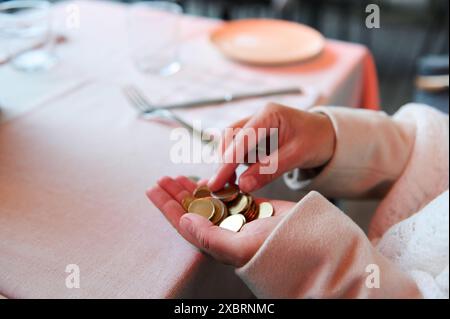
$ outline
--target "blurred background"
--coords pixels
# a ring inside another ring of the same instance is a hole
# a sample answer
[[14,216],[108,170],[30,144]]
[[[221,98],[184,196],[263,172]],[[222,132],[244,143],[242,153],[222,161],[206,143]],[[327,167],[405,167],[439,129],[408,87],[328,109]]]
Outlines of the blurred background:
[[[382,106],[385,111],[392,114],[403,104],[413,101],[425,102],[436,105],[440,104],[441,108],[448,112],[448,91],[442,96],[434,91],[432,95],[416,89],[415,80],[417,75],[448,74],[448,50],[449,2],[445,0],[238,0],[176,0],[188,14],[230,20],[254,17],[276,18],[300,22],[316,28],[328,38],[364,44],[369,48],[375,58],[379,75]],[[377,4],[381,11],[381,29],[368,29],[365,25],[366,14],[365,9],[367,4]],[[118,2],[134,2],[130,0],[111,0]]]
[[[448,73],[448,50],[449,2],[445,0],[180,0],[176,3],[180,3],[188,14],[218,18],[229,20],[253,17],[270,17],[301,22],[317,29],[328,38],[354,42],[366,45],[371,51],[375,58],[379,74],[381,98],[383,109],[392,114],[402,105],[413,100],[424,99],[422,92],[415,92],[415,79],[417,74],[427,74],[435,72],[446,72],[440,68],[446,68]],[[364,24],[367,14],[365,10],[366,6],[372,3],[379,5],[381,12],[381,29],[367,29]],[[443,54],[444,58],[434,57]],[[445,99],[448,105],[448,92]],[[129,0],[124,0],[121,2],[132,2]]]

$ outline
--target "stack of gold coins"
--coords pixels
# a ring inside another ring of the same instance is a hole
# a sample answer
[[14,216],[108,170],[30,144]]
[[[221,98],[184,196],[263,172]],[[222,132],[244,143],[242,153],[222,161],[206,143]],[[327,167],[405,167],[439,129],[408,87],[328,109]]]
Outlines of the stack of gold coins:
[[257,204],[251,195],[241,192],[238,186],[234,184],[228,184],[222,189],[212,193],[207,186],[200,186],[195,189],[192,195],[184,198],[182,204],[185,210],[190,213],[194,213],[209,219],[213,224],[218,225],[223,228],[237,232],[242,228],[244,224],[248,223],[256,219],[271,217],[274,212],[273,206],[268,202]]

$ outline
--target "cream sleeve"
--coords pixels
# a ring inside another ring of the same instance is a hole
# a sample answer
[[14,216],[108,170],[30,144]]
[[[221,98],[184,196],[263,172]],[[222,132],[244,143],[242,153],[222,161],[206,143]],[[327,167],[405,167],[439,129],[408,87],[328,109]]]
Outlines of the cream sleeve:
[[393,184],[401,174],[408,160],[414,143],[415,133],[414,122],[404,117],[390,117],[382,112],[358,109],[352,109],[341,107],[316,107],[311,111],[325,113],[331,120],[335,129],[336,143],[334,156],[318,175],[311,179],[303,179],[299,187],[306,191],[316,190],[325,196],[335,198],[382,197]]
[[249,262],[235,271],[258,298],[420,298],[421,295],[414,281],[376,250],[363,232],[354,222],[317,192],[311,192],[301,200],[276,228]]

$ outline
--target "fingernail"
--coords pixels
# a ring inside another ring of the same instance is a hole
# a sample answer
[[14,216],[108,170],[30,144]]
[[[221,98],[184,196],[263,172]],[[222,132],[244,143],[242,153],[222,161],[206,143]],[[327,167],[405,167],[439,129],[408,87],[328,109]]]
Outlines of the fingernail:
[[189,233],[192,233],[192,220],[186,215],[182,217],[180,221],[180,227]]
[[217,174],[217,173],[213,175],[209,180],[207,184],[208,187],[212,187],[213,185],[216,181],[218,175]]
[[215,174],[209,179],[208,184],[209,185],[213,183],[214,183],[215,179],[217,178],[217,174]]
[[255,177],[253,176],[249,176],[242,178],[241,182],[240,180],[241,188],[246,192],[250,192],[254,190],[257,185],[257,181]]

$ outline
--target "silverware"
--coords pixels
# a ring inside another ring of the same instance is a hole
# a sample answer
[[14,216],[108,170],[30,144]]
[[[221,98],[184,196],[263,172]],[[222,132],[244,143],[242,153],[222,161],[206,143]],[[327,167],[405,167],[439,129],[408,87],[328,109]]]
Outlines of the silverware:
[[201,141],[206,143],[210,143],[214,141],[210,135],[201,130],[198,130],[182,119],[175,114],[171,110],[160,108],[156,108],[150,105],[145,97],[138,89],[133,86],[127,86],[122,89],[129,102],[143,115],[149,116],[149,115],[153,116],[167,119],[172,120],[178,123],[189,130],[194,136],[198,137]]
[[278,89],[254,93],[230,94],[226,95],[222,97],[209,99],[203,99],[180,103],[176,104],[160,105],[158,106],[149,104],[147,109],[142,110],[143,113],[152,113],[156,109],[181,109],[188,108],[211,105],[216,104],[220,104],[257,98],[280,95],[297,94],[303,94],[303,92],[300,88],[296,87],[290,87],[286,88]]

